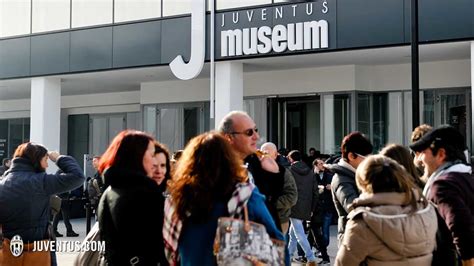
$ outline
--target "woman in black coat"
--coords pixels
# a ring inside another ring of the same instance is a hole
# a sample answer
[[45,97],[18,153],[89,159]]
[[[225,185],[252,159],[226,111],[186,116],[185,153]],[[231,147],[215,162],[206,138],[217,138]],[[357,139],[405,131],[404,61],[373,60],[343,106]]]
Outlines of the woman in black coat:
[[108,265],[165,265],[164,250],[161,225],[163,220],[163,211],[156,210],[163,196],[156,182],[152,179],[155,161],[154,159],[155,147],[153,138],[143,132],[126,130],[117,135],[101,158],[98,171],[103,174],[105,183],[108,187],[101,198],[99,205],[99,225],[101,237],[105,242],[105,257]]

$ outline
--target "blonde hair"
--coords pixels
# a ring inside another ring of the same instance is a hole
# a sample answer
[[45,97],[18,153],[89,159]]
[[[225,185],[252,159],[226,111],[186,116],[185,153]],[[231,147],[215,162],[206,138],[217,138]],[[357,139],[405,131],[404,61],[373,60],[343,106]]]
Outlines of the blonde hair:
[[356,172],[356,181],[357,185],[362,191],[373,194],[385,192],[394,192],[405,193],[406,197],[404,201],[413,207],[412,211],[414,212],[417,208],[417,194],[421,196],[421,192],[414,182],[413,179],[407,171],[402,166],[392,159],[382,155],[373,155],[366,158],[359,166]]

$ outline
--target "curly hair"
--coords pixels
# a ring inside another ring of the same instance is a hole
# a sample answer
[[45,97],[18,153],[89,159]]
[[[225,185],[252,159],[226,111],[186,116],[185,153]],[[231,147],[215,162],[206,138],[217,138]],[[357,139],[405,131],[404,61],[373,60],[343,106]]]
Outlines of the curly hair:
[[185,148],[177,168],[169,184],[169,190],[173,203],[176,207],[178,217],[183,220],[187,219],[188,217],[194,221],[201,222],[205,221],[209,216],[215,203],[219,201],[225,202],[229,200],[238,182],[243,182],[246,178],[246,172],[241,161],[226,139],[220,134],[216,132],[207,132],[192,139]]

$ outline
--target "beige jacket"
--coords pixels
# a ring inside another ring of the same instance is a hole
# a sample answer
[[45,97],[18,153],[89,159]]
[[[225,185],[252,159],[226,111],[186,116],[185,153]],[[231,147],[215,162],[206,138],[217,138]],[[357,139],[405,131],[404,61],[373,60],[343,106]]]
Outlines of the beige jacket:
[[350,212],[343,240],[337,255],[335,265],[345,266],[358,265],[365,261],[369,266],[376,265],[405,266],[409,265],[418,266],[431,265],[432,253],[436,245],[435,236],[437,229],[437,220],[435,210],[430,204],[420,203],[416,213],[410,214],[411,206],[404,206],[405,198],[405,193],[378,193],[376,194],[362,194],[354,202],[355,209]]

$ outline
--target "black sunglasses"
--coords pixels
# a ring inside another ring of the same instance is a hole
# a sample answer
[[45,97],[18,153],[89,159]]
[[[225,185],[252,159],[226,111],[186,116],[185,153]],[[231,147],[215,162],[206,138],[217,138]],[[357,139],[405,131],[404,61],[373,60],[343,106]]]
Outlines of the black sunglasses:
[[248,129],[242,132],[231,132],[231,134],[243,134],[249,137],[251,137],[255,134],[253,133],[258,133],[258,128],[253,128]]

